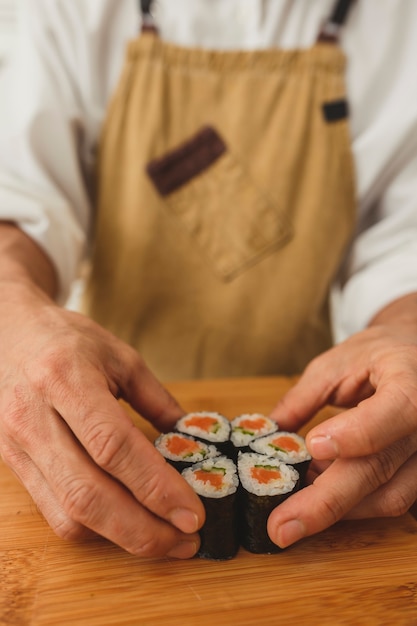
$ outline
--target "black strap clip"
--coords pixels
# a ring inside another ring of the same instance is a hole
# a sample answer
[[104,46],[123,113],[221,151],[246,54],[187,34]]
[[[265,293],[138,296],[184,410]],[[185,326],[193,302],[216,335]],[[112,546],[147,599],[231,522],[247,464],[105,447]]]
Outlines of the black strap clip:
[[317,40],[318,42],[333,43],[338,43],[341,29],[347,19],[348,14],[354,0],[338,0],[331,15],[330,16],[323,25],[320,32]]
[[139,0],[141,13],[142,14],[141,29],[142,32],[150,32],[157,33],[156,25],[151,11],[153,2],[153,0]]

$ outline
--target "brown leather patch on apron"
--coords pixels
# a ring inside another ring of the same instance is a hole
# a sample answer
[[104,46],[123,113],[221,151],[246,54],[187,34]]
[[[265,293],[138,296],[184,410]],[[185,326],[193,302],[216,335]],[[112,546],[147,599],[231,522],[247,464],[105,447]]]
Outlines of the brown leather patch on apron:
[[147,166],[147,172],[160,194],[165,196],[180,187],[205,170],[221,156],[226,150],[226,146],[223,140],[215,129],[211,127],[204,127],[190,139],[160,158],[152,160]]
[[272,250],[287,242],[291,235],[290,225],[285,218],[285,214],[251,178],[241,158],[226,147],[226,143],[213,127],[204,127],[194,135],[160,157],[152,160],[147,166],[147,172],[164,201],[165,208],[175,217],[191,238],[191,242],[198,246],[212,271],[223,280],[231,280]]

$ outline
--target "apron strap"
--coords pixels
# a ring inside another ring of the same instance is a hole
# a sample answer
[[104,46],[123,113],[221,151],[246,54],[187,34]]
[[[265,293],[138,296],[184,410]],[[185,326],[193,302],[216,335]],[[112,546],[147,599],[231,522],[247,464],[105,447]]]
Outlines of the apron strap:
[[145,14],[150,14],[151,10],[152,0],[140,0],[140,4],[142,13]]
[[[347,18],[350,9],[354,1],[355,0],[337,0],[332,13],[324,24],[318,36],[317,41],[329,43],[338,43],[340,31]],[[147,31],[157,32],[156,26],[153,18],[151,14],[151,9],[153,0],[139,0],[140,8],[142,15],[142,32]]]
[[333,11],[322,27],[317,39],[318,42],[333,43],[338,43],[341,29],[347,19],[349,11],[353,4],[354,0],[337,0],[335,5]]
[[157,33],[157,29],[151,11],[153,0],[139,0],[139,4],[142,16],[141,28],[142,32],[150,32]]

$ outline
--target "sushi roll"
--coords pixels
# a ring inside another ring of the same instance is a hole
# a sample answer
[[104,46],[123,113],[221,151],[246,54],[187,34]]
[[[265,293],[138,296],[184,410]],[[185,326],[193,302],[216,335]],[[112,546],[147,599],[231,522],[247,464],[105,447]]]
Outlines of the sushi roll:
[[213,458],[221,454],[214,445],[210,445],[181,433],[171,432],[160,435],[155,441],[155,446],[165,459],[180,472],[191,465],[209,458]]
[[199,496],[205,508],[206,520],[200,531],[201,544],[198,557],[216,560],[225,560],[233,558],[237,553],[239,546],[239,539],[237,529],[237,501],[238,477],[235,463],[226,457],[222,456],[214,459],[208,459],[182,471],[182,475]]
[[250,443],[250,448],[255,452],[265,454],[273,457],[285,463],[293,466],[298,472],[300,476],[300,486],[304,486],[307,471],[311,461],[311,456],[307,449],[304,438],[297,434],[290,432],[279,431],[274,434],[260,438]]
[[230,421],[225,417],[215,412],[196,412],[189,413],[180,418],[176,424],[175,430],[184,434],[187,434],[195,438],[215,445],[220,450],[222,454],[229,456],[231,449],[231,444],[229,439],[230,433]]
[[230,438],[234,448],[234,452],[236,459],[239,451],[244,452],[250,452],[249,443],[255,439],[275,432],[279,429],[277,423],[271,419],[259,413],[243,414],[234,418],[231,422],[231,433]]
[[241,485],[239,499],[240,540],[244,548],[250,552],[260,554],[280,552],[280,548],[272,542],[267,533],[267,520],[273,509],[298,489],[299,477],[298,473],[293,467],[286,465],[275,458],[251,452],[253,453],[239,453],[238,462],[238,473]]

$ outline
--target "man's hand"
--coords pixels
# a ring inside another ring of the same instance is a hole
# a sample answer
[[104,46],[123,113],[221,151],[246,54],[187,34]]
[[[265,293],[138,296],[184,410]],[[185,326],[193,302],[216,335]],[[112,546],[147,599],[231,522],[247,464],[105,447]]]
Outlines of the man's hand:
[[169,430],[183,411],[149,371],[141,358],[134,350],[82,315],[59,308],[49,298],[53,275],[48,273],[49,263],[31,241],[9,224],[0,227],[0,294],[0,454],[31,494],[37,506],[56,533],[63,538],[78,538],[92,530],[136,555],[192,557],[199,548],[198,529],[204,521],[204,509],[197,495],[135,426],[116,398],[122,397],[160,430]]
[[285,396],[272,413],[281,429],[296,430],[304,424],[321,408],[327,404],[349,408],[312,429],[306,437],[307,446],[313,457],[309,479],[311,484],[276,508],[269,518],[268,531],[273,541],[283,548],[306,536],[319,532],[342,518],[359,518],[400,515],[406,512],[417,498],[417,349],[417,325],[413,316],[404,312],[417,310],[416,295],[403,298],[399,306],[390,307],[375,320],[372,326],[316,358],[306,369],[299,381]]

